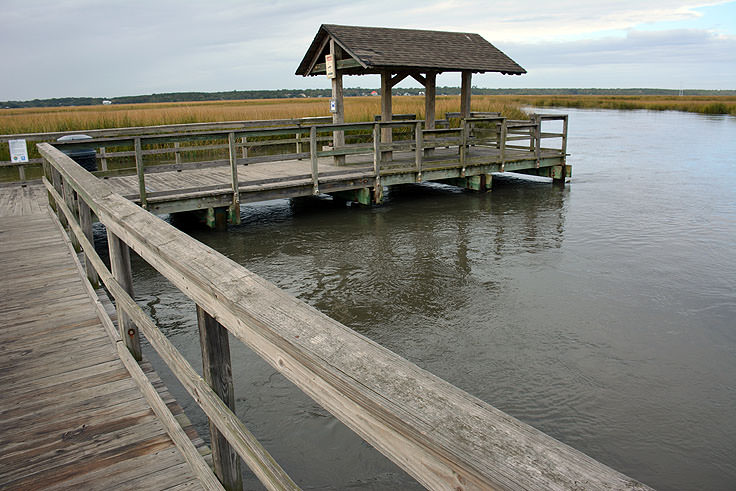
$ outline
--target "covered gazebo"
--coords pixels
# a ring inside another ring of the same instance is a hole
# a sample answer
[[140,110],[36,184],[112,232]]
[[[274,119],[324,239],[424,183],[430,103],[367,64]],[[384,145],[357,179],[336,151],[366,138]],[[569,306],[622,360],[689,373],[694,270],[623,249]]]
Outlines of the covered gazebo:
[[[381,74],[381,112],[383,121],[390,121],[392,117],[392,104],[391,89],[407,77],[412,77],[425,87],[425,101],[426,129],[434,128],[435,114],[436,75],[443,72],[461,72],[461,117],[470,117],[471,81],[473,73],[495,72],[517,75],[527,73],[522,67],[478,34],[471,33],[351,26],[323,24],[320,28],[296,71],[296,75],[309,76],[326,75],[332,80],[333,118],[334,123],[344,123],[343,86],[343,75]],[[344,144],[343,132],[335,132],[335,147]],[[383,141],[387,142],[391,140],[390,129],[384,129]]]

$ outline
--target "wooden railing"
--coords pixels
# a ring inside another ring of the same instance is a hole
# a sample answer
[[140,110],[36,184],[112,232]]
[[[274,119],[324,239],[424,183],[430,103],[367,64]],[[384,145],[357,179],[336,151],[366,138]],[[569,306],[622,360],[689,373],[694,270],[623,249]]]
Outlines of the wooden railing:
[[[459,113],[446,113],[446,120],[437,120],[435,128],[424,130],[424,138],[416,138],[417,133],[411,127],[424,121],[409,118],[414,115],[395,115],[396,121],[387,122],[332,124],[329,117],[304,118],[295,120],[276,120],[203,123],[64,132],[9,135],[0,135],[0,143],[13,139],[23,138],[30,142],[45,141],[68,151],[93,150],[99,176],[125,175],[155,172],[226,164],[233,161],[242,164],[280,160],[313,158],[315,151],[320,156],[340,156],[370,154],[373,148],[371,124],[399,128],[405,127],[410,130],[395,136],[396,142],[387,143],[379,142],[385,160],[389,160],[391,150],[416,149],[417,144],[430,151],[424,153],[429,157],[432,148],[457,146],[460,156],[468,146],[483,145],[480,128],[485,123],[493,123],[497,126],[495,145],[499,150],[505,148],[541,152],[541,139],[562,137],[563,143],[559,151],[565,152],[567,125],[567,116],[533,115],[531,120],[523,121],[506,120],[495,113],[483,113],[473,112],[468,120],[458,119]],[[24,162],[0,162],[0,168],[17,168],[21,182],[26,180],[26,166],[39,166],[43,159],[37,158]],[[563,135],[540,131],[542,121],[565,118]],[[346,146],[336,148],[332,145],[332,130],[354,133]],[[50,141],[61,135],[85,134],[93,138],[64,142]],[[313,143],[309,135],[313,127],[317,128],[317,139]],[[230,155],[230,135],[233,139],[235,155]],[[450,127],[450,121],[457,121],[460,126]],[[320,149],[323,143],[329,143],[325,150]],[[517,143],[526,140],[525,146]],[[508,131],[501,131],[504,124]],[[149,160],[144,165],[143,157]],[[463,130],[466,139],[463,144]]]
[[[144,136],[168,133],[184,133],[211,130],[230,130],[291,125],[307,125],[327,123],[333,121],[331,116],[269,120],[257,120],[218,122],[194,123],[133,127],[101,129],[79,130],[56,132],[13,134],[0,135],[0,144],[6,143],[10,140],[23,139],[30,143],[45,142],[54,142],[60,137],[70,135],[86,135],[95,138],[101,138],[131,136]],[[31,158],[28,162],[22,162],[0,161],[0,168],[17,168],[20,181],[26,181],[26,167],[39,165],[43,162],[41,158]],[[99,168],[107,171],[107,159],[116,156],[107,154],[104,146],[99,148],[97,157],[100,162]]]
[[[44,181],[52,204],[86,258],[87,271],[91,281],[101,280],[114,298],[119,314],[118,346],[122,356],[140,358],[139,331],[143,334],[209,418],[216,475],[229,490],[239,487],[238,455],[269,489],[295,489],[296,485],[235,416],[227,332],[249,347],[342,422],[430,489],[640,489],[644,486],[494,408],[330,318],[120,196],[53,146],[43,143],[37,146],[44,160]],[[204,377],[200,377],[134,300],[129,257],[130,248],[197,304]],[[108,270],[92,244],[91,213],[107,228],[112,270]],[[423,133],[418,121],[413,123],[420,143]],[[379,138],[373,138],[375,155],[380,155]],[[382,125],[367,123],[378,136]],[[309,130],[313,140],[316,127]]]

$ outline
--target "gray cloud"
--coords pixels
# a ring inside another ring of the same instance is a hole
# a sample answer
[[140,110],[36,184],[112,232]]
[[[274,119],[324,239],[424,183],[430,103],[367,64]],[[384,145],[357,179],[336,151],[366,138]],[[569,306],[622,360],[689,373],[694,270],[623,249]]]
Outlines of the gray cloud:
[[[676,0],[597,2],[533,2],[520,7],[518,2],[500,1],[484,8],[469,0],[428,1],[419,3],[382,0],[347,2],[327,0],[307,3],[278,0],[266,2],[108,0],[104,2],[85,0],[54,2],[44,0],[3,0],[3,28],[0,32],[5,77],[0,78],[0,100],[69,96],[104,96],[190,90],[204,91],[292,87],[328,87],[325,79],[296,77],[292,74],[321,23],[334,23],[474,31],[480,33],[530,70],[527,77],[510,77],[488,74],[476,77],[477,86],[609,86],[618,69],[617,86],[672,86],[671,74],[686,69],[691,75],[690,87],[734,88],[734,39],[703,30],[647,32],[632,30],[623,38],[584,39],[598,29],[624,29],[633,23],[656,19],[675,20],[693,17],[692,2]],[[348,78],[350,85],[376,86],[374,78]],[[458,77],[446,75],[438,83],[458,85]],[[547,42],[535,44],[528,40],[539,40],[542,32]]]

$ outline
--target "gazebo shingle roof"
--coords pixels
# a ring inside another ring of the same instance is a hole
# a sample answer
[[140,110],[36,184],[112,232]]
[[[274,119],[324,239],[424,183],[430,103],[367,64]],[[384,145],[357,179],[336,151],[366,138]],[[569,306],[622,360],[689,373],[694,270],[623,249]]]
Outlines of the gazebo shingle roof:
[[361,65],[346,71],[355,74],[375,73],[385,70],[447,71],[498,72],[505,74],[525,74],[525,70],[510,58],[478,34],[468,33],[420,30],[349,26],[323,24],[320,28],[295,74],[304,76],[321,74],[325,72],[315,70],[313,65],[320,62],[329,49],[325,44],[325,38],[330,37]]

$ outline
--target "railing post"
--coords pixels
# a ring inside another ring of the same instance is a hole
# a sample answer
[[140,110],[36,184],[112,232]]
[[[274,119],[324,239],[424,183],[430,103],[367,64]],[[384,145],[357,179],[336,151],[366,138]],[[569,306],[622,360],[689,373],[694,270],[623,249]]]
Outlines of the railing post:
[[418,121],[415,125],[415,146],[416,144],[415,152],[416,178],[416,182],[422,182],[422,163],[424,150],[423,147],[423,138],[422,123]]
[[108,164],[106,156],[106,151],[105,147],[100,147],[99,150],[99,156],[101,160],[101,168],[104,172],[108,170]]
[[[86,202],[78,197],[78,203],[80,224],[85,236],[89,241],[90,243],[94,244],[94,240],[92,226],[91,210]],[[85,264],[87,276],[88,279],[94,288],[99,287],[99,277],[87,254],[85,252]]]
[[230,224],[241,224],[240,215],[239,181],[238,177],[237,164],[237,152],[235,144],[235,135],[233,131],[228,134],[230,169],[233,196],[232,203],[229,212]]
[[[112,273],[119,285],[134,299],[130,258],[130,252],[127,244],[121,240],[113,233],[108,228],[107,232],[110,261]],[[124,341],[128,349],[136,360],[141,361],[142,356],[139,333],[137,327],[123,310],[118,305],[117,310],[118,324],[121,337]]]
[[566,160],[567,137],[568,129],[568,115],[564,115],[563,119],[562,140],[562,144],[561,148],[563,161],[564,163]]
[[241,143],[243,144],[241,152],[242,156],[242,158],[248,158],[249,154],[248,147],[245,145],[249,142],[248,141],[247,137],[242,137],[241,139]]
[[[302,149],[301,135],[301,131],[298,131],[295,135],[296,145],[297,160],[302,160],[302,158],[297,154],[300,154]],[[297,128],[301,129],[301,124],[297,124]]]
[[380,171],[383,155],[380,149],[382,138],[382,132],[380,122],[374,124],[373,131],[373,150],[374,172],[375,179],[374,190],[374,199],[376,203],[380,202],[382,198],[382,187]]
[[310,150],[311,168],[311,172],[313,187],[313,195],[319,195],[318,165],[317,142],[317,127],[313,125],[310,128]]
[[[204,379],[217,395],[231,410],[235,413],[235,399],[232,375],[228,333],[224,327],[197,304],[197,316],[200,338]],[[240,458],[214,424],[210,421],[209,425],[211,440],[211,447],[215,474],[221,482],[227,491],[242,490],[242,479],[240,469]]]
[[[60,173],[53,167],[51,167],[52,182],[53,186],[58,194],[63,197],[62,182],[62,178]],[[63,227],[67,227],[68,223],[65,214],[57,207],[56,211],[59,221]]]
[[147,210],[147,202],[145,186],[144,166],[141,143],[141,138],[135,138],[134,141],[135,159],[139,188],[139,192],[141,207]]
[[175,152],[175,164],[180,166],[181,162],[181,154],[180,150],[177,150],[180,148],[180,142],[176,141],[178,142],[174,142],[174,148],[177,149]]
[[[50,163],[44,156],[42,159],[42,165],[44,177],[49,183],[53,183],[52,172],[52,168]],[[50,191],[47,190],[47,197],[50,208],[55,212],[57,212],[57,206],[55,201]]]
[[500,148],[501,168],[501,172],[505,172],[505,160],[507,137],[508,133],[507,120],[503,119],[500,130]]
[[535,152],[536,168],[540,168],[541,158],[541,118],[536,113],[533,117],[535,122],[534,132],[534,136],[535,144],[534,142]]
[[20,181],[22,182],[26,180],[25,165],[22,164],[18,166],[18,172]]
[[460,138],[459,157],[461,168],[461,177],[465,177],[466,164],[467,152],[467,141],[468,123],[464,117],[461,121],[461,133]]
[[[64,200],[72,215],[69,219],[74,220],[74,216],[77,215],[77,207],[75,203],[75,193],[74,191],[67,182],[63,182],[63,196]],[[81,247],[79,241],[74,233],[72,232],[70,227],[69,235],[70,239],[75,251],[77,252],[81,251]],[[78,222],[78,218],[76,221]]]

